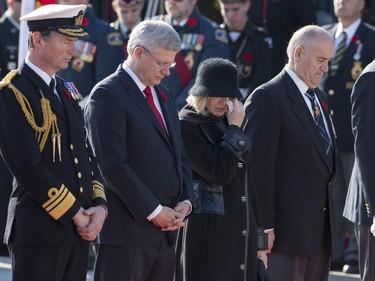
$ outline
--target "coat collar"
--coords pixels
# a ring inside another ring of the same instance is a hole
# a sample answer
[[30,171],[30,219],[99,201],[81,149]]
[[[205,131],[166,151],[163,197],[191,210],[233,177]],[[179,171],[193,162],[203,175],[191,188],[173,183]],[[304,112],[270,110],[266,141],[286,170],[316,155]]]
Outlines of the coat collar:
[[[287,90],[288,96],[291,102],[291,109],[295,115],[307,132],[311,139],[318,153],[325,164],[330,171],[331,169],[330,164],[325,153],[321,142],[321,138],[315,124],[313,119],[309,111],[306,106],[306,103],[303,98],[298,88],[294,82],[284,69],[279,75]],[[330,132],[333,145],[333,149],[335,150],[334,133],[332,129],[330,118],[327,111],[324,108],[323,113],[328,125]],[[316,88],[316,93],[321,104],[323,100],[325,100],[323,92]]]
[[35,85],[37,89],[41,91],[44,97],[50,101],[50,103],[52,110],[62,118],[65,120],[66,118],[64,108],[62,104],[56,95],[49,87],[40,76],[35,73],[27,64],[25,64],[20,68],[20,73],[21,73],[27,77],[31,82],[31,83]]

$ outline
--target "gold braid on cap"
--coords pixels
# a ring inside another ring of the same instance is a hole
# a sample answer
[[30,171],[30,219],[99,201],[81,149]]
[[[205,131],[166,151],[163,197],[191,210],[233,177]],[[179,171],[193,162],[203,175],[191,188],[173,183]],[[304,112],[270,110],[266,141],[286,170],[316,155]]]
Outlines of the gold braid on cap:
[[61,143],[60,134],[58,128],[56,115],[52,111],[49,100],[45,98],[41,90],[39,90],[41,95],[41,105],[43,117],[43,122],[42,126],[37,126],[35,119],[31,106],[27,99],[10,81],[18,74],[18,70],[12,70],[6,75],[0,83],[0,89],[7,87],[11,89],[15,95],[16,98],[21,107],[26,119],[30,126],[34,129],[36,133],[36,137],[39,144],[40,150],[42,152],[44,148],[49,133],[52,127],[53,158],[53,162],[55,162],[55,143],[57,138],[59,154],[59,159],[61,162]]

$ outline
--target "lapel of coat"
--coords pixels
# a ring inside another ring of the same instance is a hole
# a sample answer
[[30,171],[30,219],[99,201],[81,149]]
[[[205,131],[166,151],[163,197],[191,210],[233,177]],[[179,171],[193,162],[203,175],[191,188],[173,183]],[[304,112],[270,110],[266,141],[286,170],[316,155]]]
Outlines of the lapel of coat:
[[27,64],[24,64],[24,65],[21,71],[34,84],[38,90],[41,90],[45,98],[49,100],[51,107],[52,111],[63,119],[65,120],[66,118],[64,108],[62,104],[56,95],[49,87],[40,76],[35,73]]
[[[168,105],[169,102],[166,95],[161,89],[158,85],[153,88],[155,88],[161,109],[163,113],[163,115],[168,132],[169,136],[169,140],[166,136],[166,138],[172,146],[172,147],[176,147],[176,138],[175,129],[173,125],[173,119],[171,115],[173,110],[176,110],[176,114],[177,114],[177,110],[173,104],[173,106],[172,110]],[[165,136],[165,134],[162,135]]]
[[334,153],[334,170],[336,170],[337,158],[337,154],[336,137],[337,139],[336,133],[333,122],[331,116],[329,112],[330,108],[328,105],[328,100],[327,98],[321,90],[317,88],[315,92],[317,96],[322,107],[322,111],[324,116],[327,123],[327,127],[328,127],[331,139],[332,149]]
[[[307,132],[311,139],[319,155],[329,170],[331,168],[327,160],[327,157],[325,153],[322,145],[322,141],[313,119],[304,99],[301,94],[298,88],[294,82],[288,74],[284,70],[284,74],[282,75],[282,79],[286,86],[289,97],[292,102],[291,108],[295,115]],[[329,122],[327,118],[328,124]]]
[[[160,125],[152,110],[146,100],[143,94],[137,86],[131,77],[127,74],[125,70],[121,67],[121,69],[118,69],[118,73],[123,86],[128,89],[128,95],[135,103],[139,107],[141,111],[149,120],[153,125],[158,132],[166,142],[171,143],[163,130]],[[165,119],[167,114],[164,113],[168,111],[165,109],[164,104],[158,94],[158,98],[163,111],[163,116]],[[168,126],[168,123],[166,119],[166,124],[169,131],[171,126]],[[171,133],[170,131],[170,135],[172,135]]]

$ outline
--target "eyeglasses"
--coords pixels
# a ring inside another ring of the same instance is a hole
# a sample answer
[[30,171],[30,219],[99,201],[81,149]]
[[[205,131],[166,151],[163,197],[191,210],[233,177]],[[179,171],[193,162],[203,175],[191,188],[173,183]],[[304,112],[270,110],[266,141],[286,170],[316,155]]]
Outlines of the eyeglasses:
[[150,51],[146,48],[142,46],[139,47],[141,47],[146,51],[160,67],[161,69],[166,68],[173,68],[176,64],[176,62],[170,63],[162,63],[155,59],[155,58]]

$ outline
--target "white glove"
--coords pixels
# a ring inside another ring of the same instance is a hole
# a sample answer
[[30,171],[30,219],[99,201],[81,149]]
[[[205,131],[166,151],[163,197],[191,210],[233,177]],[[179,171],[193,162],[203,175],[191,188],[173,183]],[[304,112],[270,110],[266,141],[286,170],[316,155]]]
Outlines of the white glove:
[[374,236],[375,238],[375,216],[373,216],[373,224],[372,224],[370,229],[372,233]]

